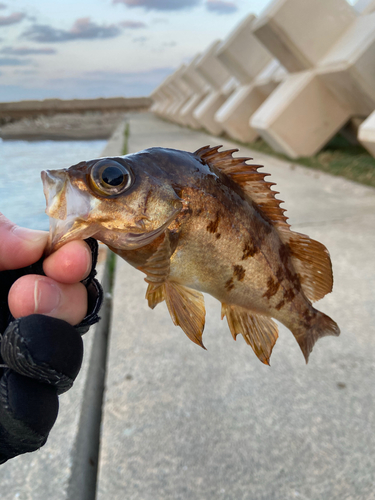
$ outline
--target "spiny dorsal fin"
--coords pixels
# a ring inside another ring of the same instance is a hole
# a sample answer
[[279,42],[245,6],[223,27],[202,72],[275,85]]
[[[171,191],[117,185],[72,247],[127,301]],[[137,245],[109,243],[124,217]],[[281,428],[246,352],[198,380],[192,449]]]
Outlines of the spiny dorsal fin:
[[233,157],[233,153],[238,152],[238,149],[234,149],[220,152],[218,151],[221,146],[212,147],[206,146],[197,150],[194,154],[206,162],[220,170],[240,186],[266,217],[276,226],[291,227],[287,223],[287,218],[284,214],[285,210],[280,208],[280,204],[284,201],[276,199],[275,195],[279,193],[270,189],[275,183],[270,182],[263,180],[271,174],[259,172],[258,169],[264,167],[261,165],[251,165],[245,162],[253,159],[248,157]]
[[271,318],[263,315],[256,314],[252,314],[247,310],[240,307],[222,303],[222,319],[226,316],[229,328],[235,341],[238,334],[242,334],[247,344],[251,346],[254,352],[262,363],[269,365],[269,360],[274,346],[278,337],[278,328]]
[[194,153],[211,165],[217,168],[227,175],[240,186],[250,199],[256,204],[258,208],[275,227],[278,231],[282,241],[288,245],[291,253],[291,259],[296,271],[300,277],[302,287],[306,297],[313,301],[319,300],[332,290],[333,280],[331,263],[328,251],[323,245],[305,235],[293,232],[287,222],[288,218],[284,215],[285,210],[279,207],[283,201],[276,199],[277,192],[270,188],[276,184],[263,180],[268,174],[258,172],[258,168],[263,168],[259,165],[250,165],[245,163],[252,158],[233,158],[233,153],[238,151],[237,149],[219,152],[221,146],[213,147],[205,146]]
[[187,336],[195,343],[205,349],[202,340],[202,336],[205,323],[205,308],[203,295],[199,292],[179,284],[175,282],[167,281],[164,286],[165,290],[165,299],[173,322],[176,326],[180,326]]

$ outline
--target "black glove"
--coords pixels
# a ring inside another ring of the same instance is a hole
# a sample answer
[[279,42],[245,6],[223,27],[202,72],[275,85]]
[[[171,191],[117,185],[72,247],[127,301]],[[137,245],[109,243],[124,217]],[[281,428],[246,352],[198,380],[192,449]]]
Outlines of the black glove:
[[15,320],[10,313],[7,300],[10,287],[20,277],[27,274],[43,274],[43,259],[28,267],[16,270],[0,272],[0,464],[17,455],[36,450],[45,444],[49,433],[56,420],[58,412],[58,395],[68,390],[72,385],[80,369],[83,355],[83,346],[81,334],[87,332],[90,326],[99,321],[98,312],[102,302],[103,294],[101,286],[95,278],[98,247],[97,241],[91,238],[85,241],[89,244],[92,254],[92,272],[82,283],[86,286],[88,293],[88,313],[82,322],[74,327],[65,321],[37,314]]

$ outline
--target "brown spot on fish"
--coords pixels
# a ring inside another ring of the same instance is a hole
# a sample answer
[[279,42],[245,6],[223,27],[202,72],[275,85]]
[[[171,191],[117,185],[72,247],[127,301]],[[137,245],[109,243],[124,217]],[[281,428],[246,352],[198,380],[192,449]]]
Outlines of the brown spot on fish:
[[245,243],[243,250],[242,260],[244,260],[250,257],[252,257],[257,253],[259,252],[259,248],[256,246],[250,241],[249,241]]
[[263,294],[263,297],[265,297],[268,299],[269,299],[276,294],[279,289],[280,285],[280,283],[278,280],[274,280],[274,279],[272,276],[268,278],[267,283],[268,290]]
[[302,314],[302,315],[304,319],[307,324],[310,324],[314,316],[307,308]]
[[219,239],[221,237],[221,233],[216,233],[216,239]]
[[237,281],[242,281],[245,276],[245,269],[240,265],[235,265],[233,266],[234,272],[234,277],[235,277],[239,280]]
[[292,302],[296,295],[296,294],[293,288],[291,288],[289,289],[284,291],[284,293],[283,297],[286,302]]
[[282,299],[275,307],[275,309],[279,311],[283,306],[284,308],[285,303],[284,299],[283,301]]
[[216,214],[216,218],[208,224],[207,229],[210,233],[216,233],[219,224],[220,218],[220,214],[218,211]]
[[232,290],[234,287],[233,278],[230,278],[230,279],[226,281],[225,286],[225,287],[228,292]]

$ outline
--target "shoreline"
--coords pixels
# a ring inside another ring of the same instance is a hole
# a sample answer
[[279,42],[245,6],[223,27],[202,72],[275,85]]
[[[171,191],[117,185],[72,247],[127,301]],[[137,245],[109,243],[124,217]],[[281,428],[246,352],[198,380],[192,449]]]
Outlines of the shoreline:
[[90,140],[108,140],[111,136],[120,122],[125,119],[126,113],[122,112],[109,112],[95,111],[97,112],[73,113],[60,113],[49,116],[40,116],[33,118],[25,118],[7,123],[0,127],[0,138],[4,141],[15,141],[19,140],[31,142],[49,140],[53,141]]

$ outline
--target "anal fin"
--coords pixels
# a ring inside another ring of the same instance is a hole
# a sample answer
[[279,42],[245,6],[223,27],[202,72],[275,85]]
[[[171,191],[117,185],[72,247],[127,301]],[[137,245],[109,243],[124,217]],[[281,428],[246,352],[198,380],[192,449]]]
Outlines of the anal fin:
[[148,302],[149,308],[154,309],[157,305],[165,300],[165,285],[163,284],[157,284],[149,283],[146,293],[146,298]]
[[176,326],[180,326],[187,336],[195,343],[205,349],[202,340],[202,336],[205,323],[205,308],[203,295],[199,292],[174,282],[168,281],[163,285],[166,303],[173,322]]
[[229,305],[222,303],[222,319],[226,316],[229,328],[235,341],[238,334],[242,334],[247,344],[251,346],[254,352],[262,363],[269,365],[269,360],[274,346],[278,337],[278,329],[276,324],[267,316],[251,313],[247,310],[238,306]]

